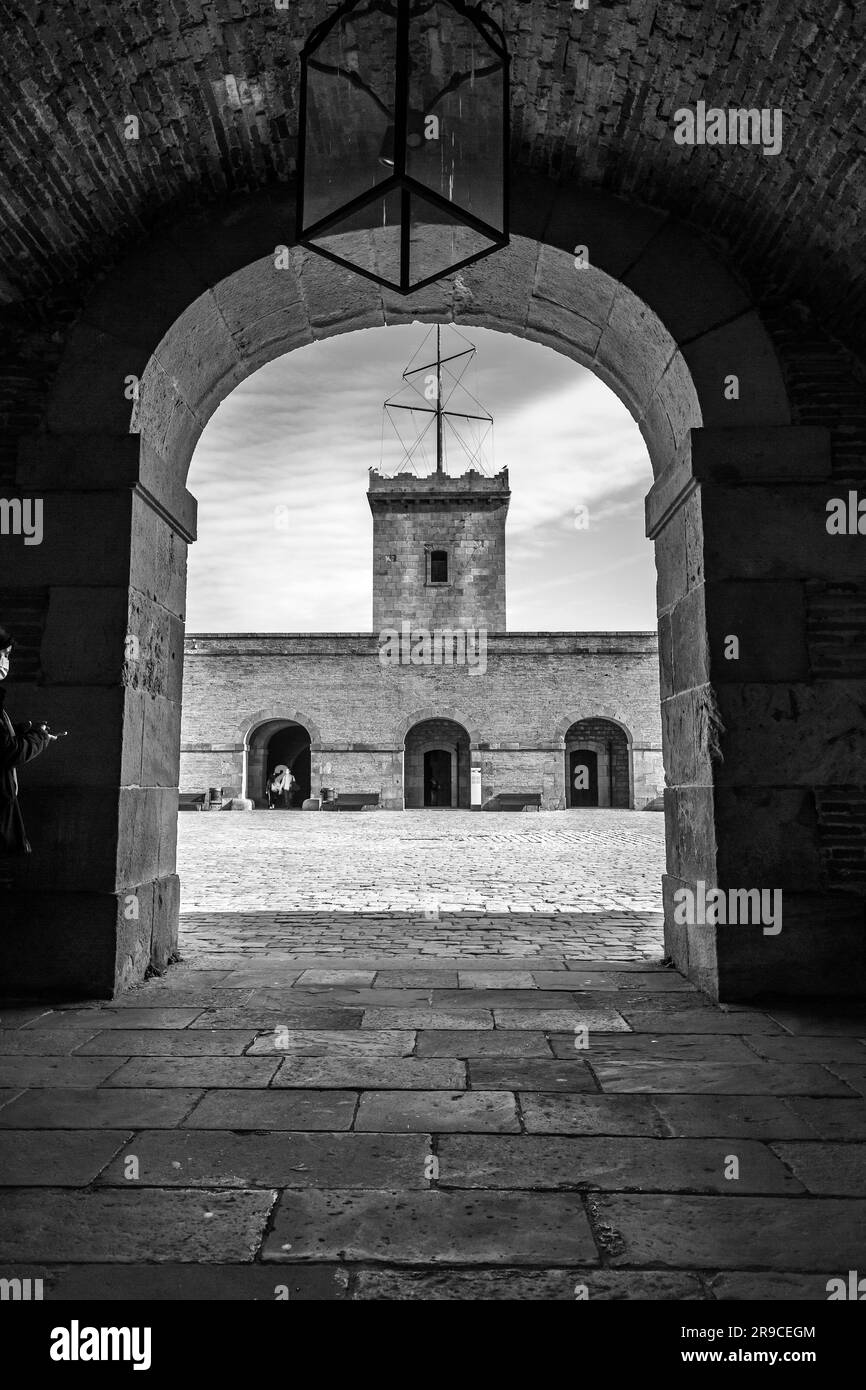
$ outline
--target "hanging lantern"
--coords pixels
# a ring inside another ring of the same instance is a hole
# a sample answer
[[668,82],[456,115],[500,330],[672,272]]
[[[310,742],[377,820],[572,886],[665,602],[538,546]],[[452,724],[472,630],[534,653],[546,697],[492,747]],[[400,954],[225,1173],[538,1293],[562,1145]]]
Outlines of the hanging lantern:
[[298,239],[307,248],[405,295],[508,245],[509,60],[502,31],[479,7],[454,0],[350,0],[313,32],[301,55],[301,83]]

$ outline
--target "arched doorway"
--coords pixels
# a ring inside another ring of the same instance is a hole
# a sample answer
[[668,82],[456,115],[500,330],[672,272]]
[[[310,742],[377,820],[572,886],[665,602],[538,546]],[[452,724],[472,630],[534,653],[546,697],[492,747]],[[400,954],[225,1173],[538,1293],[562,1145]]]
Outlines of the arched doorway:
[[601,807],[628,809],[633,807],[630,749],[628,736],[622,727],[611,720],[601,718],[576,721],[565,733],[566,806],[570,808]]
[[406,735],[404,747],[404,804],[407,809],[469,808],[471,801],[470,768],[470,737],[466,729],[454,720],[431,718],[415,724]]
[[300,809],[303,800],[310,796],[311,776],[311,735],[305,726],[293,720],[272,719],[258,726],[250,733],[246,758],[246,795],[258,809],[267,805],[267,780],[280,765],[290,768],[295,780],[295,785],[285,809]]
[[[33,433],[18,440],[16,481],[53,490],[48,543],[0,560],[20,601],[30,594],[44,632],[40,715],[65,724],[69,690],[101,704],[101,720],[56,760],[50,787],[34,778],[28,790],[28,828],[40,847],[33,864],[21,866],[8,899],[11,928],[0,946],[0,965],[16,991],[59,988],[97,995],[122,990],[169,960],[176,947],[179,893],[170,823],[177,804],[186,543],[195,539],[195,503],[185,485],[190,456],[206,420],[239,381],[300,342],[409,316],[484,325],[539,340],[590,367],[618,392],[642,427],[657,478],[647,498],[647,531],[656,543],[667,826],[666,947],[689,976],[714,994],[815,989],[851,991],[865,976],[862,899],[846,890],[821,812],[844,794],[861,744],[845,682],[807,641],[807,580],[845,580],[848,550],[824,531],[830,429],[796,424],[780,362],[761,314],[724,261],[683,227],[616,199],[522,174],[514,180],[511,246],[411,299],[395,303],[349,272],[332,272],[292,241],[289,200],[238,199],[231,211],[202,209],[122,256],[82,306],[42,400],[26,413]],[[758,844],[763,852],[749,879],[785,889],[787,921],[806,924],[764,939],[759,956],[744,935],[677,923],[672,893],[699,882],[737,886]],[[732,614],[751,624],[750,653],[761,653],[780,628],[775,606],[764,601],[768,576],[789,576],[796,589],[786,674],[725,656]],[[130,893],[146,904],[135,940],[121,913]],[[206,273],[177,250],[191,238],[208,248]],[[810,740],[818,748],[793,792],[791,769]],[[804,541],[794,547],[777,521],[783,502]],[[97,634],[104,634],[109,687],[92,657]],[[57,647],[71,604],[77,617],[76,642]],[[578,226],[591,260],[578,269],[573,252]],[[119,384],[126,374],[138,382],[133,412]],[[275,269],[273,246],[292,245],[286,269]],[[147,316],[128,286],[148,283]],[[690,279],[713,289],[698,297],[681,294]],[[779,824],[797,826],[797,855]],[[144,267],[164,263],[172,271],[154,279]],[[804,501],[807,485],[820,491],[820,506]],[[735,362],[737,392],[722,389]],[[351,233],[375,244],[373,227]],[[60,543],[74,527],[75,548]],[[811,909],[821,893],[820,925]],[[66,949],[74,923],[76,952]]]

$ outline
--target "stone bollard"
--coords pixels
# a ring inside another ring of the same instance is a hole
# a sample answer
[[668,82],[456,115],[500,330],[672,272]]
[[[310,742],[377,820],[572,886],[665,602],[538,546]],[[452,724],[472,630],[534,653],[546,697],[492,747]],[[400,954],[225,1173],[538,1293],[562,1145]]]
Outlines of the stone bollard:
[[253,801],[249,799],[240,797],[235,797],[230,801],[229,809],[233,811],[252,811],[254,807]]

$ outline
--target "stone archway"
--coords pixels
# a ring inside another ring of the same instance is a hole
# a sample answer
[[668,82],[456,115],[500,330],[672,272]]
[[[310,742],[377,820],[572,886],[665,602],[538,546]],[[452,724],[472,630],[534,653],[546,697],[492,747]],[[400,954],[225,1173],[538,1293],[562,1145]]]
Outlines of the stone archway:
[[[18,870],[0,962],[12,989],[110,995],[165,964],[176,942],[178,893],[174,854],[186,546],[195,535],[195,504],[184,484],[192,450],[207,418],[235,385],[268,360],[303,343],[355,328],[420,319],[477,324],[534,338],[592,368],[625,400],[645,435],[656,478],[647,500],[647,528],[656,545],[667,817],[666,945],[679,967],[709,991],[729,998],[763,989],[852,992],[863,984],[863,904],[849,892],[829,893],[815,801],[847,787],[863,742],[856,695],[842,680],[811,681],[804,595],[809,576],[844,579],[853,563],[822,529],[830,466],[828,431],[795,425],[775,351],[745,288],[704,245],[670,220],[604,197],[530,178],[514,181],[513,244],[506,250],[405,301],[292,246],[289,269],[277,269],[273,246],[291,243],[291,192],[198,213],[116,267],[91,296],[73,328],[35,432],[20,445],[15,485],[46,497],[44,545],[17,552],[9,586],[39,608],[42,625],[40,714],[82,733],[28,779],[25,808],[39,852]],[[676,926],[671,907],[673,890],[700,880],[734,886],[781,885],[786,893],[786,931],[757,941],[718,928]],[[736,623],[745,659],[730,664],[723,648]],[[125,383],[130,376],[140,383],[131,432]],[[578,270],[571,251],[578,240],[589,248],[589,266]],[[123,914],[130,897],[139,905],[134,921]],[[736,396],[724,389],[731,372],[739,379]],[[804,695],[792,708],[788,681]]]
[[312,740],[310,730],[302,723],[295,720],[276,718],[259,723],[250,733],[246,742],[244,779],[244,795],[251,800],[257,808],[267,805],[267,779],[279,764],[285,765],[291,770],[297,786],[288,808],[293,809],[311,794],[311,764],[310,759]]
[[470,762],[470,736],[463,725],[449,718],[433,717],[414,724],[405,734],[404,751],[404,805],[406,809],[435,808],[442,809],[447,807],[468,809],[471,803]]
[[[571,724],[563,736],[564,744],[566,788],[566,805],[570,808],[582,805],[615,809],[632,809],[634,805],[630,737],[622,725],[607,718],[585,718]],[[585,775],[575,779],[576,766],[585,770]]]

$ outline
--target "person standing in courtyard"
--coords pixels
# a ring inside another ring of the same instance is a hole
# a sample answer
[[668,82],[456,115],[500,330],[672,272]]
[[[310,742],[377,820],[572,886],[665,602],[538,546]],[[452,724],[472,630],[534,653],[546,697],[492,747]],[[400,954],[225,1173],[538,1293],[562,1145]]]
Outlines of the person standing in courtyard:
[[[10,881],[10,859],[33,852],[26,833],[18,801],[18,787],[17,768],[41,754],[59,736],[50,733],[45,723],[34,727],[30,722],[14,726],[5,709],[6,692],[0,687],[0,883]],[[9,673],[13,640],[11,635],[0,626],[0,684],[4,681]]]
[[271,774],[267,785],[268,809],[275,809],[284,806],[285,768],[279,767]]

